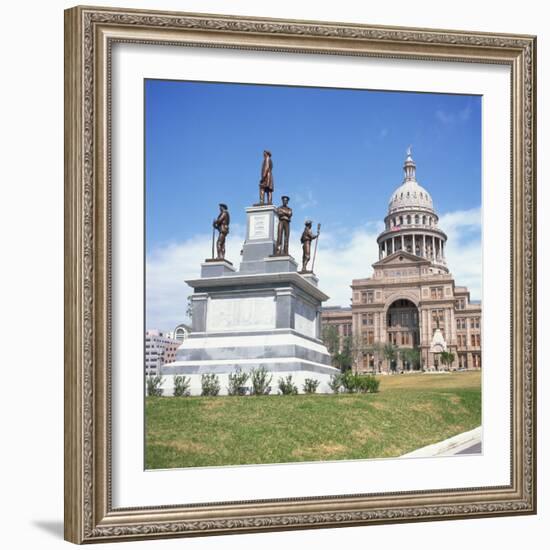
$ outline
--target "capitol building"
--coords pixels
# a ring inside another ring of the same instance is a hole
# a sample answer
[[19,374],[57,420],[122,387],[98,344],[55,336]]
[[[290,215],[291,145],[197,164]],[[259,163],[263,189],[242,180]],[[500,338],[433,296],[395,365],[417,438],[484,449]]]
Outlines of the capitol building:
[[[425,370],[441,370],[462,368],[475,369],[481,367],[481,302],[471,302],[468,288],[456,285],[447,265],[446,252],[447,235],[438,225],[439,219],[428,191],[416,181],[416,166],[409,147],[404,164],[404,180],[391,196],[384,229],[377,238],[379,259],[373,266],[372,277],[352,279],[351,307],[324,308],[322,314],[323,327],[335,326],[342,342],[348,336],[365,344],[354,365],[360,372],[399,372],[421,368]],[[420,353],[420,363],[412,364],[399,351],[407,348],[417,349]],[[441,361],[441,354],[446,350],[454,355],[453,363],[448,365]],[[391,359],[383,350],[391,343],[397,351]]]

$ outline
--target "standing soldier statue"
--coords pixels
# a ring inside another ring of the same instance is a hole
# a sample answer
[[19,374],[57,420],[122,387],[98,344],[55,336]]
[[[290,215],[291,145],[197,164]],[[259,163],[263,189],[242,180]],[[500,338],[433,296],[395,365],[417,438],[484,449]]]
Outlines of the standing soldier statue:
[[267,204],[272,205],[272,195],[274,188],[274,184],[272,172],[273,164],[271,157],[271,152],[265,149],[263,153],[264,156],[261,171],[261,177],[259,185],[260,195],[259,205],[265,205],[265,195],[267,192]]
[[288,255],[289,238],[290,228],[290,223],[292,215],[292,209],[288,207],[289,197],[287,196],[282,196],[282,205],[278,207],[276,211],[279,221],[277,233],[276,251],[276,255]]
[[305,223],[305,227],[301,237],[301,241],[303,249],[302,264],[302,273],[307,273],[307,265],[310,259],[311,255],[311,241],[318,238],[320,229],[320,224],[318,224],[318,231],[316,235],[314,235],[311,229],[312,227],[312,221],[308,220]]
[[[219,232],[218,238],[216,244],[217,255],[216,260],[225,260],[225,245],[226,237],[229,232],[230,217],[227,205],[222,203],[219,204],[220,212],[217,218],[213,222],[213,228]],[[214,250],[212,250],[212,255],[214,260]],[[214,239],[214,233],[213,235],[213,241]]]

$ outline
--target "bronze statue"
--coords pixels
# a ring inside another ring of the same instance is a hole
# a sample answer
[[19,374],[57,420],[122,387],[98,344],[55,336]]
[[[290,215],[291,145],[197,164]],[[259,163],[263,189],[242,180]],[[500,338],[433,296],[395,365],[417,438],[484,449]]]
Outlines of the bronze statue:
[[[264,156],[261,171],[261,177],[259,185],[260,195],[259,204],[262,205],[266,204],[271,205],[272,203],[272,195],[274,188],[273,173],[272,175],[273,163],[271,157],[271,152],[265,149],[263,153]],[[267,203],[265,203],[265,196],[267,193]]]
[[282,205],[278,207],[276,211],[279,221],[277,234],[276,251],[276,255],[288,255],[288,251],[290,227],[290,223],[292,215],[292,210],[289,206],[288,208],[289,196],[282,196]]
[[307,263],[309,262],[311,254],[311,241],[312,241],[318,238],[320,229],[320,224],[318,224],[318,232],[315,236],[311,230],[312,222],[308,219],[305,223],[305,227],[300,240],[301,240],[303,250],[302,263],[302,273],[307,273]]
[[[213,223],[213,228],[218,230],[219,234],[216,244],[217,255],[216,260],[225,260],[225,245],[226,237],[229,232],[230,217],[227,205],[219,203],[220,213]],[[212,251],[213,256],[215,251]]]

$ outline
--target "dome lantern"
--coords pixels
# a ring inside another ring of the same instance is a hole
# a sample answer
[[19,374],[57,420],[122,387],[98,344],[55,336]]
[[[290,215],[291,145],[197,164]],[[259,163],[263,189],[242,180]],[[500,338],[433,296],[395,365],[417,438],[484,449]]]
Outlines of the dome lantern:
[[404,165],[405,181],[416,181],[416,165],[412,157],[412,148],[410,145],[407,150],[407,156]]

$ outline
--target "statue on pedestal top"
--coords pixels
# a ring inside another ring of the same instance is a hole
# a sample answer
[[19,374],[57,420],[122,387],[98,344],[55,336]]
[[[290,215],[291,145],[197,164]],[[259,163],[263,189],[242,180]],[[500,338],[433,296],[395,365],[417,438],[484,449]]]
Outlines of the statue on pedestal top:
[[319,237],[320,229],[320,225],[318,223],[317,234],[313,234],[312,229],[312,221],[308,220],[305,223],[305,227],[300,240],[301,240],[303,250],[302,263],[302,273],[307,273],[307,265],[310,259],[311,255],[311,242]]
[[289,243],[290,223],[292,215],[292,209],[288,206],[289,198],[288,196],[281,196],[282,205],[278,207],[276,211],[279,221],[277,233],[276,250],[276,255],[281,255],[286,256],[290,253],[288,251]]
[[259,204],[262,205],[266,204],[271,206],[272,202],[272,195],[274,188],[273,173],[272,175],[273,163],[271,157],[271,152],[265,149],[263,153],[264,156],[261,171],[261,177],[259,185],[259,189],[260,193],[259,198]]
[[[226,237],[229,232],[230,217],[227,205],[220,202],[219,206],[220,212],[217,218],[213,222],[213,228],[219,232],[216,244],[216,251],[217,253],[216,260],[225,260],[225,245]],[[212,247],[212,256],[214,260],[214,247]],[[214,232],[213,234],[213,242],[214,240]]]

